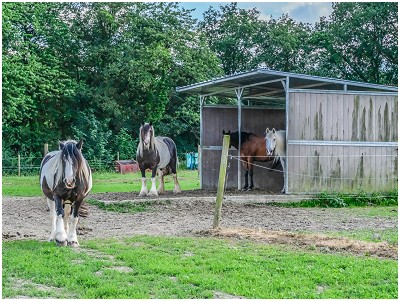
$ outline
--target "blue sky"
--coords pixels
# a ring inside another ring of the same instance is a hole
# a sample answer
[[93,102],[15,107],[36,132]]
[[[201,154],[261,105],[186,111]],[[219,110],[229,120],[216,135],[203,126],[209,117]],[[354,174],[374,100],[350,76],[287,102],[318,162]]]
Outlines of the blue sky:
[[[260,10],[260,19],[269,20],[272,14],[272,18],[277,19],[283,14],[288,13],[290,17],[297,21],[314,24],[314,23],[319,21],[320,16],[324,16],[328,17],[332,11],[332,2],[262,2],[253,1],[249,2],[238,2],[238,8],[252,8],[256,7],[259,12]],[[180,5],[186,9],[196,9],[192,14],[193,17],[201,20],[203,19],[203,13],[211,6],[216,9],[221,5],[225,5],[231,2],[217,2],[210,1],[206,2],[181,2]]]

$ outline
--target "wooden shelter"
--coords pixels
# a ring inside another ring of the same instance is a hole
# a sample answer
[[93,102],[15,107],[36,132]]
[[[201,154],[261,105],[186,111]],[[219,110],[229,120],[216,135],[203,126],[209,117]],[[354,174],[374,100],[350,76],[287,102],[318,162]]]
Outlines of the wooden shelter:
[[[216,188],[218,175],[222,140],[222,130],[234,130],[253,132],[259,135],[263,135],[267,127],[287,130],[287,162],[285,188],[287,193],[301,193],[339,191],[347,192],[360,191],[386,191],[397,187],[398,153],[398,88],[396,87],[284,72],[261,68],[252,71],[236,74],[177,88],[177,92],[189,95],[198,95],[200,100],[200,151],[199,166],[201,188]],[[282,186],[283,176],[279,171],[269,171],[270,163],[256,163],[254,177],[255,187],[279,192]],[[232,148],[227,183],[227,187],[236,187],[240,190],[242,178],[239,157],[240,151]],[[207,104],[208,100],[217,97],[223,101],[229,100],[232,105],[217,105]]]

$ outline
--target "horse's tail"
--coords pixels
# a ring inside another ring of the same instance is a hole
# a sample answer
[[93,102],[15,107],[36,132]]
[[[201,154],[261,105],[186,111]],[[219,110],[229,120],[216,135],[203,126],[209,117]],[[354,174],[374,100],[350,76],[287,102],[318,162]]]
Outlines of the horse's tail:
[[88,204],[84,201],[82,201],[80,206],[78,214],[79,214],[79,217],[86,218],[89,216],[89,208]]
[[[80,205],[78,212],[78,216],[83,218],[87,218],[89,214],[89,208],[87,203],[83,200]],[[71,201],[67,200],[64,204],[64,210],[67,210],[67,212],[71,212],[72,207],[73,203]]]

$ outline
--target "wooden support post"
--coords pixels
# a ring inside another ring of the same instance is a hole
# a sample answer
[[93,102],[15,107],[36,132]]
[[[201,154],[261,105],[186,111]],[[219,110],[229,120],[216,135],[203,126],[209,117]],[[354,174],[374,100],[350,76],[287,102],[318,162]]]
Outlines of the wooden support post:
[[45,157],[48,153],[48,144],[46,144],[48,143],[44,144],[44,155]]
[[121,160],[120,159],[119,151],[117,151],[117,161]]
[[213,225],[213,229],[218,228],[220,223],[221,212],[223,196],[225,187],[225,183],[227,167],[228,152],[229,150],[230,136],[228,135],[224,135],[223,140],[223,147],[221,157],[220,169],[218,185],[217,192],[215,209]]
[[21,176],[21,161],[20,154],[18,154],[18,163],[17,161],[18,167],[18,176]]

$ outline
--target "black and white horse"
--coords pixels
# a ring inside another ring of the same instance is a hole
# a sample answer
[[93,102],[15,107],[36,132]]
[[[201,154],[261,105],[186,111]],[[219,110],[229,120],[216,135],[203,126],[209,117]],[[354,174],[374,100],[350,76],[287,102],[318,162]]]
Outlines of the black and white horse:
[[[151,122],[143,124],[140,128],[139,143],[137,150],[137,160],[142,176],[142,187],[139,196],[156,196],[160,193],[165,192],[164,183],[164,176],[172,173],[174,180],[174,188],[173,192],[177,193],[181,192],[177,177],[177,168],[178,164],[177,149],[175,143],[171,138],[158,136],[155,138],[154,129]],[[145,173],[146,169],[150,169],[152,172],[151,180],[152,184],[150,191],[147,190]],[[158,192],[156,188],[156,177],[157,172],[160,178],[160,184]]]
[[[92,177],[90,168],[87,162],[82,155],[81,151],[83,143],[82,140],[78,142],[71,140],[58,143],[60,150],[51,152],[46,155],[42,161],[40,172],[40,182],[42,190],[46,197],[50,209],[51,223],[51,230],[50,241],[55,240],[58,245],[64,246],[69,245],[75,247],[79,246],[77,235],[78,214],[80,210],[82,202],[92,188]],[[73,208],[71,216],[71,205]]]

